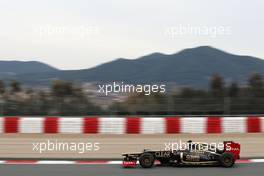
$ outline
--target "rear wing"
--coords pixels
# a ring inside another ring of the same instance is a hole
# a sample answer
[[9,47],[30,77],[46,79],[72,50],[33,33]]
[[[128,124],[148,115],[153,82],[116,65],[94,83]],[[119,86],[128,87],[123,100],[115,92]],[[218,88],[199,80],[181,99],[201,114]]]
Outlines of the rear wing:
[[228,152],[233,154],[235,159],[239,159],[240,157],[240,144],[238,143],[236,143],[232,141],[226,141],[222,142],[224,143],[224,152]]

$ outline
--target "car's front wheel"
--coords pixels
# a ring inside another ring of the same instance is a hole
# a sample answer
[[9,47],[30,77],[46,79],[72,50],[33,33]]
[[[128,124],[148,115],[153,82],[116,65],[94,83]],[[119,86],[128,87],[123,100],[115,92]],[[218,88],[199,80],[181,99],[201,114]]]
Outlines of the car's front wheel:
[[232,167],[234,164],[235,160],[233,154],[226,152],[222,154],[219,161],[222,166],[225,167]]
[[146,168],[151,168],[154,164],[155,159],[153,155],[150,153],[143,153],[139,158],[139,162],[141,166],[141,167]]

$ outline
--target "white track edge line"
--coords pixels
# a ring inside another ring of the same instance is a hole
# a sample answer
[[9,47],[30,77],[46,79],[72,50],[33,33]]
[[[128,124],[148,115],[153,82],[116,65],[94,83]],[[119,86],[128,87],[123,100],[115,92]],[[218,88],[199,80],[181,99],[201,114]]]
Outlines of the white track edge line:
[[[20,164],[18,159],[17,162],[12,163],[8,162],[11,160],[0,160],[0,164],[22,165],[25,164],[33,165],[38,164],[42,165],[57,164],[67,164],[65,165],[73,164],[82,164],[87,165],[102,164],[99,160],[98,163],[95,161],[91,161],[91,163],[79,163],[82,161],[80,160],[76,161],[64,160],[65,161],[59,160],[39,160],[34,163],[23,163],[22,161]],[[111,161],[105,161],[105,163],[102,163],[107,165],[110,164],[114,165],[121,164],[122,164],[122,161],[120,160],[115,160]],[[264,161],[264,159],[248,159],[248,163],[263,163]]]

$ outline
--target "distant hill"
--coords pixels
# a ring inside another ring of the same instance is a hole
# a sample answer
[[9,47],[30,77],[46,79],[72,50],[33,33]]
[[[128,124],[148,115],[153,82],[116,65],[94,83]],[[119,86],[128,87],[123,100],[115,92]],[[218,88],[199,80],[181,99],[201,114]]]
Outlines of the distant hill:
[[[52,79],[60,79],[78,82],[80,83],[91,82],[103,82],[120,81],[132,83],[151,83],[155,82],[172,83],[183,86],[206,87],[211,76],[216,73],[220,75],[228,82],[235,81],[242,84],[245,84],[249,76],[253,73],[259,73],[264,75],[264,60],[255,57],[234,55],[209,46],[202,46],[200,47],[186,49],[174,54],[169,55],[160,53],[155,53],[141,57],[135,60],[121,59],[117,59],[111,62],[106,63],[90,69],[74,70],[60,71],[53,69],[41,72],[39,71],[34,74],[23,73],[16,75],[16,79],[27,84],[38,85],[48,85]],[[16,67],[19,68],[19,63]],[[0,64],[0,71],[1,69],[1,62]]]
[[34,61],[0,61],[0,78],[3,79],[11,78],[18,75],[25,74],[34,73],[38,73],[51,72],[58,71],[57,69],[46,64],[40,62]]

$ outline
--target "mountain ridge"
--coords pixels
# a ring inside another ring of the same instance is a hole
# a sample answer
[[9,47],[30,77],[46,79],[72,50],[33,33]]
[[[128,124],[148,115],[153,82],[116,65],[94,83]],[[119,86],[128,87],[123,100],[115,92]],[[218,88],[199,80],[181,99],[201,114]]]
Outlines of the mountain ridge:
[[[79,83],[94,82],[108,82],[117,81],[131,83],[174,83],[180,86],[205,87],[208,86],[209,79],[214,74],[219,74],[229,83],[233,81],[241,84],[245,84],[249,76],[254,73],[259,73],[264,75],[264,60],[250,56],[244,56],[232,54],[210,46],[202,46],[194,48],[188,48],[173,54],[153,53],[132,60],[128,59],[120,58],[114,60],[91,68],[78,70],[60,70],[56,69],[46,72],[38,72],[35,74],[24,73],[13,76],[12,79],[16,79],[26,84],[33,85],[49,85],[52,80],[57,79],[72,81]],[[0,80],[2,76],[0,73]]]

